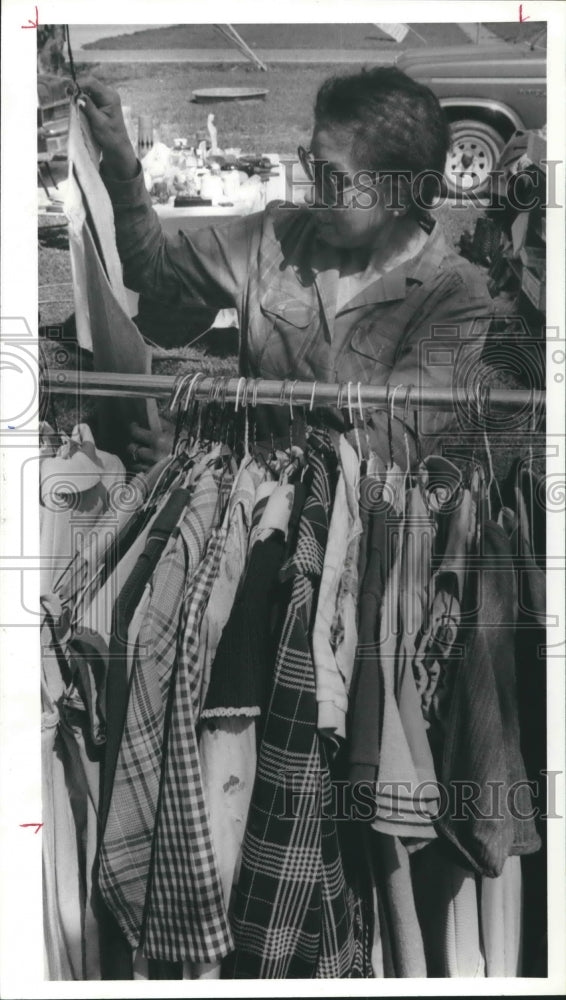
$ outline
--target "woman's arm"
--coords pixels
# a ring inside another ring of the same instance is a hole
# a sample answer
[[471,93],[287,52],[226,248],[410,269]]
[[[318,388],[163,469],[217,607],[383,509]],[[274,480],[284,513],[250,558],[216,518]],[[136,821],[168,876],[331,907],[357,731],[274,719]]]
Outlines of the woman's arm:
[[80,83],[84,94],[84,108],[94,135],[102,150],[101,174],[113,204],[118,251],[124,268],[124,281],[128,287],[164,304],[180,306],[197,302],[212,308],[238,307],[246,286],[250,262],[257,253],[262,227],[263,213],[257,213],[227,225],[203,229],[190,238],[183,233],[171,238],[164,234],[145,187],[142,170],[134,152],[125,127],[119,94],[97,81],[90,78]]

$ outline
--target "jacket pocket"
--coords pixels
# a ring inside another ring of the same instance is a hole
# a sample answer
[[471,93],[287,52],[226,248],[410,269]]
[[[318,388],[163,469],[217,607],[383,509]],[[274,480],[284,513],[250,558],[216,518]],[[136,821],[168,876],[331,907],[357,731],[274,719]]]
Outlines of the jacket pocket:
[[353,360],[357,359],[358,364],[362,365],[368,376],[372,374],[376,375],[389,373],[393,368],[402,333],[399,329],[377,323],[361,324],[355,329],[350,342],[350,350],[353,355]]
[[295,299],[282,297],[281,292],[269,291],[261,298],[260,305],[263,321],[264,340],[258,355],[258,362],[261,373],[278,377],[287,377],[295,372],[307,349],[318,325],[316,308],[307,302]]

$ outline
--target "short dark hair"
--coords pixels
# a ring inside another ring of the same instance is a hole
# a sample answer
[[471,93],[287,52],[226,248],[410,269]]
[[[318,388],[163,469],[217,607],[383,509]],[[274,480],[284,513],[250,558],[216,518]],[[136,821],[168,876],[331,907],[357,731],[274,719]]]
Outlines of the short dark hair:
[[[331,77],[323,83],[318,92],[315,103],[315,120],[318,125],[339,125],[351,133],[353,142],[353,155],[360,170],[410,171],[412,178],[426,171],[434,171],[443,177],[450,140],[449,126],[438,100],[432,91],[395,67],[379,67],[350,74]],[[432,176],[429,183],[423,182],[419,196],[420,204],[430,204],[438,190],[438,185]]]

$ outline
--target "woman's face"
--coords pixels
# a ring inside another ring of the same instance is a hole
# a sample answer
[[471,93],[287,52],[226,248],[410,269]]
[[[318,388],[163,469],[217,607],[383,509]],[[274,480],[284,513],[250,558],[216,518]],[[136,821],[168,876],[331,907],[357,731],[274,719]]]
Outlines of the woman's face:
[[[325,178],[333,172],[339,172],[343,177],[344,193],[336,198],[331,197],[326,185],[315,184],[313,198],[310,203],[319,237],[323,242],[342,248],[372,247],[387,239],[393,227],[398,220],[391,205],[390,190],[390,181],[372,183],[370,176],[360,172],[360,165],[353,162],[351,137],[346,129],[339,126],[315,125],[310,148],[313,159],[318,162],[315,166],[315,173],[320,178],[324,174]],[[355,176],[357,180],[356,186],[352,187]]]

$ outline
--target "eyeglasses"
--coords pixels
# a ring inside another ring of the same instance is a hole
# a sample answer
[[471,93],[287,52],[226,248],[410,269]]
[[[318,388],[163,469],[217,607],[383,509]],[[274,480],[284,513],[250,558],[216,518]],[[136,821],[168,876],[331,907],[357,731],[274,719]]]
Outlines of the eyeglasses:
[[327,161],[315,159],[311,151],[300,145],[297,150],[299,162],[309,181],[314,185],[318,203],[326,207],[344,207],[344,194],[356,189],[354,183],[346,184],[344,172],[331,168]]

